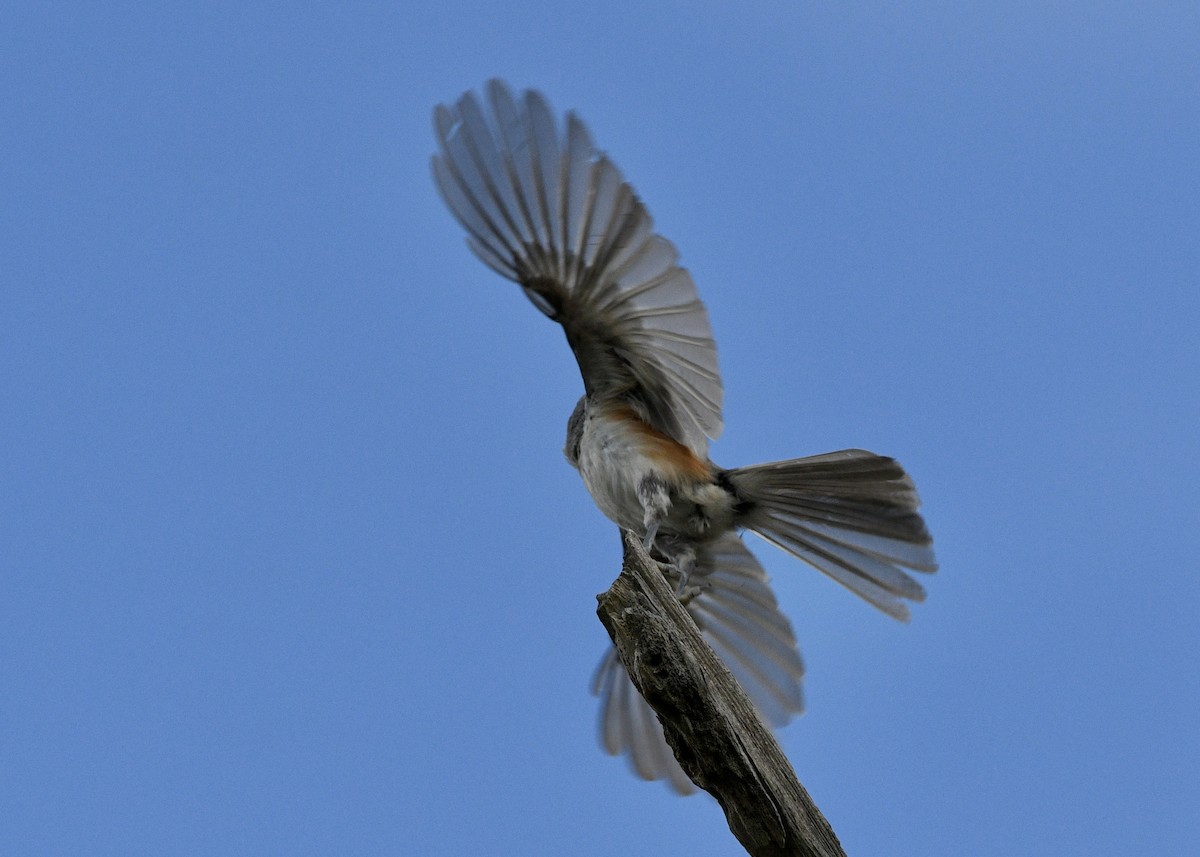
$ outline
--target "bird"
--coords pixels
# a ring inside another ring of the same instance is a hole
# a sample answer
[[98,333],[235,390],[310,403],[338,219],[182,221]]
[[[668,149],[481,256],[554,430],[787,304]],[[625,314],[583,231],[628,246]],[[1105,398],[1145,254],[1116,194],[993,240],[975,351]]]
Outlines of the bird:
[[[534,89],[516,93],[502,80],[492,79],[482,97],[471,91],[433,111],[438,150],[432,157],[432,176],[447,207],[467,233],[467,246],[492,270],[516,284],[540,311],[561,326],[580,369],[584,390],[569,417],[564,452],[602,513],[620,528],[640,536],[705,638],[743,687],[765,721],[778,728],[803,711],[803,663],[791,624],[779,608],[765,571],[741,538],[748,530],[827,575],[894,619],[909,621],[909,602],[923,602],[926,591],[912,574],[936,572],[937,563],[912,479],[895,459],[856,448],[726,470],[708,457],[708,443],[721,436],[723,387],[708,313],[673,243],[656,233],[647,208],[607,154],[597,148],[584,122],[571,110],[559,122],[545,96]],[[600,742],[611,755],[626,755],[635,773],[647,780],[662,779],[682,795],[695,789],[668,748],[655,715],[633,686],[615,650],[609,647],[593,676],[592,691],[600,697]]]

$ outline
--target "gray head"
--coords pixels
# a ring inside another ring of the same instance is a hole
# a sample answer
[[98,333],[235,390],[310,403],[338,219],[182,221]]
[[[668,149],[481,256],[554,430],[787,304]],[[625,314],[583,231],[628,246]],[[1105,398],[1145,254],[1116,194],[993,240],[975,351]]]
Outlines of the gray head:
[[586,396],[581,396],[568,420],[566,440],[564,448],[564,454],[568,462],[578,470],[579,462],[580,446],[586,414]]

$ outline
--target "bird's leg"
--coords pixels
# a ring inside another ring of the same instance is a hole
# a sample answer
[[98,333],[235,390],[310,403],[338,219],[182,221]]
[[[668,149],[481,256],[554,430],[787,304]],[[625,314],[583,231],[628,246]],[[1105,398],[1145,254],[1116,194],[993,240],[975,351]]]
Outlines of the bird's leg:
[[695,547],[689,544],[681,547],[676,551],[673,560],[674,566],[679,576],[675,593],[684,606],[701,591],[701,587],[689,587],[690,577],[695,568],[697,556]]
[[678,599],[685,606],[704,589],[703,585],[694,586],[690,584],[690,578],[696,567],[698,559],[697,550],[694,544],[678,537],[666,535],[659,539],[653,557]]
[[646,531],[644,546],[648,552],[653,548],[656,535],[660,524],[666,517],[670,507],[670,493],[666,482],[654,475],[648,475],[641,480],[637,488],[637,496],[643,508],[643,521]]

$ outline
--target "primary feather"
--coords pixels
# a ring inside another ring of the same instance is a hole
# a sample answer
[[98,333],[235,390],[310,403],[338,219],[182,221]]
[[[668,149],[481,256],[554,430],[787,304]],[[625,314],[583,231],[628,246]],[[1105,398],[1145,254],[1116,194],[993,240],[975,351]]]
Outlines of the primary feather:
[[561,325],[576,356],[588,395],[621,396],[639,406],[650,424],[704,458],[708,440],[720,435],[722,388],[708,316],[688,272],[678,265],[678,254],[671,243],[654,232],[650,214],[612,162],[595,148],[583,123],[571,112],[560,130],[544,97],[530,90],[517,99],[502,81],[488,83],[486,108],[473,92],[435,110],[435,126],[441,152],[433,157],[433,175],[449,208],[467,231],[469,247],[489,267],[519,284],[538,308]]

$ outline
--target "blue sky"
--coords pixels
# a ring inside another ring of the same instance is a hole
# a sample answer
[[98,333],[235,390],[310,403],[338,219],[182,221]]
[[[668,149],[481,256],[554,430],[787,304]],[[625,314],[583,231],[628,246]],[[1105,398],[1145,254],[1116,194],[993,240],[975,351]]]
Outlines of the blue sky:
[[1200,382],[1200,14],[1193,3],[828,4],[471,4],[431,4],[9,4],[0,15],[0,258],[0,853],[28,855],[739,854],[717,805],[704,795],[681,800],[598,751],[588,679],[606,640],[593,601],[618,572],[619,542],[559,453],[580,380],[560,332],[467,251],[429,176],[432,107],[496,76],[543,90],[559,111],[576,107],[680,250],[710,310],[725,382],[725,434],[711,452],[726,467],[856,446],[899,457],[918,481],[942,565],[910,626],[895,624],[808,568],[754,539],[806,655],[808,712],[779,735],[799,774],[852,855],[1191,854],[1200,836],[1197,645]]

